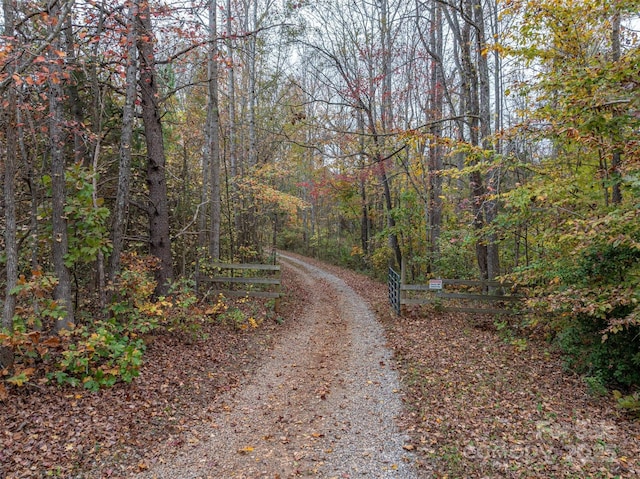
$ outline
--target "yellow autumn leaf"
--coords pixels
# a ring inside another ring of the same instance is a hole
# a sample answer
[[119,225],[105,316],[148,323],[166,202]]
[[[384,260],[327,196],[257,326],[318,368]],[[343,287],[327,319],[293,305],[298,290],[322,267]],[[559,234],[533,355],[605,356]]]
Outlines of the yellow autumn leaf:
[[7,383],[8,382],[17,386],[20,387],[29,381],[30,376],[35,372],[35,368],[28,368],[11,377],[7,379]]
[[238,453],[241,454],[245,454],[250,453],[254,451],[254,447],[250,446],[247,446],[243,448],[238,450]]

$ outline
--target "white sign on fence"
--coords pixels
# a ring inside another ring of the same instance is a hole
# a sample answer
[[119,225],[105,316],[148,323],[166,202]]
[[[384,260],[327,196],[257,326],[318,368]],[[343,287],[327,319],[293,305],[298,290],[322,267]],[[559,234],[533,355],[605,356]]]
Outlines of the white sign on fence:
[[443,283],[442,279],[430,279],[428,284],[429,290],[442,290],[443,288]]

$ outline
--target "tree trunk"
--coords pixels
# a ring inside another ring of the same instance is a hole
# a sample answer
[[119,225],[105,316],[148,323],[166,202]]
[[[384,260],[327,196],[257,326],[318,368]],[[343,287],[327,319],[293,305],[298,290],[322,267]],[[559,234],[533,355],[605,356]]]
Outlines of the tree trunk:
[[[359,185],[361,204],[360,232],[361,240],[361,245],[364,257],[368,257],[369,253],[369,208],[366,187],[366,183],[364,173],[360,177]],[[358,130],[359,138],[359,145],[361,152],[365,151],[364,120],[363,115],[361,111],[357,111]],[[360,167],[364,172],[366,165],[366,156],[362,153],[360,156]]]
[[[382,63],[381,67],[382,81],[382,86],[380,102],[380,118],[383,132],[391,131],[392,113],[391,63],[392,57],[392,47],[391,32],[387,0],[379,0],[380,16],[379,20]],[[380,172],[379,176],[382,183],[387,214],[387,226],[389,230],[389,243],[394,253],[394,258],[399,269],[402,263],[402,256],[398,236],[395,230],[396,223],[392,213],[393,207],[390,184],[386,169],[381,153],[384,141],[376,134],[374,125],[374,140],[376,148],[376,159]],[[371,116],[370,123],[375,125]]]
[[393,218],[392,211],[393,208],[390,189],[389,181],[383,161],[379,161],[380,174],[379,174],[383,188],[386,209],[387,227],[390,230],[389,235],[389,243],[394,253],[394,258],[396,262],[396,266],[400,268],[402,264],[402,256],[397,234],[394,230],[396,225],[395,219]]
[[[31,261],[31,270],[35,271],[40,269],[39,260],[39,249],[38,232],[39,228],[38,213],[38,189],[35,177],[35,169],[33,163],[33,158],[29,155],[25,141],[25,134],[24,127],[18,126],[18,137],[19,151],[26,168],[26,181],[29,189],[30,197],[30,219],[29,223],[31,231],[29,242]],[[18,109],[17,114],[18,125],[22,125],[24,116]],[[37,315],[37,301],[33,302]]]
[[[621,180],[620,168],[621,162],[621,152],[619,148],[614,148],[611,165],[612,187],[612,203],[615,205],[622,203]],[[620,34],[621,26],[621,17],[620,12],[616,11],[614,14],[612,21],[612,33],[611,37],[612,47],[612,60],[619,63],[621,56]]]
[[[99,201],[98,194],[99,163],[103,136],[103,122],[104,100],[101,85],[98,79],[98,51],[100,42],[95,42],[90,59],[92,66],[90,70],[90,81],[92,97],[91,106],[92,134],[90,143],[93,151],[91,166],[92,170],[92,198],[93,208],[97,210]],[[76,162],[82,161],[90,149],[85,143],[86,135],[84,131],[83,104],[81,104],[77,86],[74,81],[69,91],[70,98],[76,123],[74,127],[74,149]],[[105,263],[105,255],[101,249],[97,254],[95,276],[96,274],[97,292],[100,309],[104,311],[108,298],[108,290],[106,286],[108,274]],[[67,55],[75,55],[75,42],[71,32],[73,32],[71,18],[68,18],[65,38],[67,46]],[[103,32],[105,12],[104,4],[101,6],[96,35],[100,36]]]
[[429,208],[430,214],[428,219],[429,223],[429,242],[432,261],[439,256],[439,242],[442,219],[442,179],[441,172],[443,168],[442,148],[439,143],[442,136],[442,124],[439,120],[443,117],[443,86],[445,81],[440,60],[443,54],[442,11],[442,6],[435,1],[432,8],[432,13],[430,41],[430,49],[434,54],[431,63],[430,81],[431,85],[430,100],[430,112],[434,122],[430,130],[431,135],[429,153],[429,181],[430,187]]
[[173,278],[173,271],[171,245],[169,230],[169,218],[163,135],[160,113],[156,68],[154,50],[154,40],[149,2],[144,1],[139,4],[136,13],[137,47],[139,52],[140,68],[139,82],[141,95],[142,117],[144,124],[145,138],[147,153],[147,182],[149,198],[148,210],[150,254],[160,260],[159,268],[154,272],[157,283],[155,294],[163,297],[168,291],[169,284]]
[[[230,233],[232,238],[237,238],[240,232],[240,215],[238,211],[237,187],[238,165],[236,142],[236,115],[235,74],[234,55],[232,35],[232,5],[231,0],[227,0],[226,33],[226,42],[228,69],[228,120],[229,124],[228,135],[228,146],[229,166],[231,189],[231,195],[230,202],[234,207],[232,211],[234,228],[230,228]],[[230,243],[231,255],[233,258],[237,246],[234,239]],[[231,231],[235,230],[235,234]]]
[[[465,0],[462,5],[464,22],[461,28],[459,41],[462,84],[461,88],[464,112],[467,116],[469,142],[476,147],[480,147],[480,130],[482,126],[480,119],[480,100],[478,92],[478,86],[479,80],[472,57],[472,47],[471,22],[474,17],[472,0]],[[488,279],[487,252],[486,242],[482,236],[482,231],[485,225],[483,204],[486,192],[480,172],[475,170],[470,176],[470,189],[473,213],[473,225],[477,235],[476,246],[476,257],[481,279]]]
[[[2,328],[10,333],[13,332],[13,320],[16,304],[16,298],[12,291],[17,284],[18,272],[18,254],[15,185],[17,140],[16,109],[16,94],[11,83],[6,91],[4,111],[5,141],[4,150],[5,154],[4,163],[4,200],[5,228],[4,237],[5,241],[6,275],[5,296],[2,321]],[[11,0],[3,0],[4,18],[4,32],[5,38],[12,38],[14,33],[14,17],[13,4]],[[0,368],[10,368],[13,363],[13,353],[10,348],[0,347]],[[12,63],[8,63],[8,73],[11,77],[12,69]]]
[[209,253],[213,261],[217,261],[220,257],[221,211],[220,151],[219,122],[218,62],[217,13],[217,5],[215,0],[211,0],[209,7],[209,34],[208,67],[208,83],[209,97],[207,121],[208,121],[207,135],[211,186],[210,194],[211,208],[211,227],[209,247]]
[[122,117],[122,125],[119,152],[118,185],[113,213],[112,234],[112,249],[110,259],[109,280],[113,280],[120,268],[120,257],[124,247],[124,236],[126,228],[130,193],[132,146],[135,101],[137,97],[137,85],[136,81],[137,71],[137,59],[135,10],[137,6],[133,5],[128,9],[127,22],[128,27],[126,41],[127,48],[126,69],[126,86]]
[[[474,0],[473,10],[476,33],[476,49],[479,95],[480,133],[480,144],[486,152],[494,147],[490,142],[491,134],[491,113],[490,82],[485,25],[484,13],[481,1]],[[482,206],[486,225],[491,224],[497,216],[497,201],[490,197],[499,192],[499,170],[494,168],[488,173]],[[487,279],[492,280],[500,275],[500,269],[498,245],[495,233],[487,233],[486,237],[487,259]]]
[[258,2],[254,1],[251,6],[252,26],[254,32],[249,39],[249,90],[248,94],[249,108],[249,167],[254,167],[257,163],[257,142],[256,121],[257,97],[256,93],[257,75],[256,63],[257,63],[257,34],[258,25],[257,6]]
[[[74,324],[74,314],[70,273],[65,262],[68,251],[68,243],[67,224],[65,212],[66,198],[65,172],[66,168],[63,148],[65,139],[62,129],[64,122],[63,108],[64,100],[64,95],[62,87],[63,75],[61,65],[62,61],[55,52],[59,47],[59,41],[57,37],[52,43],[52,50],[49,54],[50,63],[49,84],[49,124],[51,171],[52,223],[52,249],[54,272],[58,280],[54,293],[54,297],[62,306],[65,312],[65,317],[57,319],[55,326],[56,331],[70,329]],[[49,15],[53,18],[57,18],[59,23],[64,20],[60,16],[60,5],[56,3],[50,7]]]
[[[73,120],[73,142],[74,162],[83,164],[89,168],[90,164],[88,150],[84,140],[83,125],[85,122],[84,114],[86,107],[81,100],[78,89],[78,79],[80,72],[76,70],[75,62],[76,62],[75,40],[73,37],[73,29],[71,16],[67,16],[65,20],[64,35],[67,62],[71,63],[71,80],[66,84],[67,100],[67,104]],[[99,135],[99,128],[95,131]],[[98,98],[95,102],[99,102]]]

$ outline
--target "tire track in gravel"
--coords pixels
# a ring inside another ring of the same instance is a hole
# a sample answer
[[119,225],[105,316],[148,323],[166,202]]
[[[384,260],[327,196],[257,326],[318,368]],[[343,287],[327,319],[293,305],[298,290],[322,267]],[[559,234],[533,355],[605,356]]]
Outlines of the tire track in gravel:
[[402,448],[406,437],[396,428],[395,417],[401,413],[401,402],[396,393],[399,388],[397,375],[391,367],[391,353],[386,349],[383,331],[363,299],[339,278],[321,269],[290,256],[280,255],[285,267],[292,272],[308,296],[306,309],[274,347],[254,376],[246,385],[218,402],[209,424],[204,424],[192,434],[188,445],[171,457],[166,457],[144,474],[136,477],[173,479],[184,478],[261,478],[282,479],[303,476],[326,478],[382,478],[413,479],[417,476],[412,467],[413,456]]

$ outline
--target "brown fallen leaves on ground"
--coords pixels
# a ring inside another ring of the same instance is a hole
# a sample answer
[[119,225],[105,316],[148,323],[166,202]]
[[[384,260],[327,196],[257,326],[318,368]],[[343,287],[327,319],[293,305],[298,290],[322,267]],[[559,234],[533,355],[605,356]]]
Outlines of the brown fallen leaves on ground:
[[0,478],[76,477],[81,478],[129,477],[147,468],[148,458],[161,443],[171,442],[177,447],[191,439],[188,432],[193,424],[210,420],[213,398],[238,385],[248,376],[278,327],[275,321],[266,320],[259,328],[240,331],[230,325],[201,321],[198,328],[185,331],[159,331],[145,338],[148,345],[140,375],[130,384],[118,384],[112,388],[93,393],[81,389],[61,388],[55,385],[28,385],[19,389],[11,387],[8,397],[0,405]]

